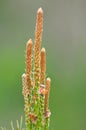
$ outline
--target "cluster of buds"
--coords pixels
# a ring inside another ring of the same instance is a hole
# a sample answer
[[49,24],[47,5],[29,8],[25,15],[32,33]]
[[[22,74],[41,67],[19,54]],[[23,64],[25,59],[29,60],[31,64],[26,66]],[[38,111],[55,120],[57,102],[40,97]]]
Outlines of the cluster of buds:
[[49,128],[49,122],[51,111],[50,113],[49,106],[49,101],[50,85],[51,81],[50,78],[46,78],[46,52],[45,48],[42,48],[41,50],[42,31],[43,29],[43,12],[42,8],[39,8],[37,12],[36,28],[35,35],[34,46],[33,46],[31,38],[27,43],[26,48],[26,70],[25,74],[22,75],[22,77],[23,91],[22,91],[24,98],[25,106],[24,111],[25,109],[25,114],[26,130],[48,130]]

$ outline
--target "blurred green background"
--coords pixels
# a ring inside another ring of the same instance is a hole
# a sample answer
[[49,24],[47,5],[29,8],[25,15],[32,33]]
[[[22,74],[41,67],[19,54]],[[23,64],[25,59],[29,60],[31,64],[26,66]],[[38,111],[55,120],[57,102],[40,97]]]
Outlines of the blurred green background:
[[47,52],[47,76],[50,76],[52,80],[50,100],[50,108],[52,113],[51,117],[50,130],[86,130],[86,0],[0,0],[0,126],[6,126],[8,130],[10,130],[10,122],[12,119],[14,123],[17,119],[19,120],[21,115],[25,116],[23,110],[24,106],[23,102],[22,89],[21,75],[25,72],[25,48],[27,40],[30,38],[34,39],[34,35],[36,16],[36,12],[39,7],[42,7],[44,11],[44,22],[43,35],[42,46],[46,48]]

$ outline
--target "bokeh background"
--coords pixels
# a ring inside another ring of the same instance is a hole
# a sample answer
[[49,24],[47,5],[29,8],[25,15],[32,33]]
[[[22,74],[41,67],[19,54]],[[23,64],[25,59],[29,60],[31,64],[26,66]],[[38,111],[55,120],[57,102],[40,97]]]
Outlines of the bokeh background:
[[86,130],[86,0],[0,0],[0,126],[5,126],[9,130],[10,130],[10,121],[12,120],[15,126],[16,119],[20,120],[21,114],[24,118],[24,110],[23,112],[24,105],[22,93],[22,87],[21,76],[25,70],[25,48],[27,40],[30,38],[34,39],[34,35],[36,16],[36,12],[39,7],[42,7],[44,11],[44,22],[43,35],[42,46],[46,48],[47,52],[47,76],[50,76],[52,80],[50,100],[50,108],[52,113],[51,117],[50,130]]

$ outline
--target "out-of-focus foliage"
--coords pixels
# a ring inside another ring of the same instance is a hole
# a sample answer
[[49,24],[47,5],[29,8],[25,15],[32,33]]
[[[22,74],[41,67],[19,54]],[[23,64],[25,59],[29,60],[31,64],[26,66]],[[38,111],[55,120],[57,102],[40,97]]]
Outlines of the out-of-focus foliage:
[[[23,128],[22,127],[23,120],[21,116],[20,123],[17,119],[16,123],[16,127],[15,129],[12,121],[11,122],[11,130],[26,130]],[[6,130],[6,128],[1,127],[0,130]]]

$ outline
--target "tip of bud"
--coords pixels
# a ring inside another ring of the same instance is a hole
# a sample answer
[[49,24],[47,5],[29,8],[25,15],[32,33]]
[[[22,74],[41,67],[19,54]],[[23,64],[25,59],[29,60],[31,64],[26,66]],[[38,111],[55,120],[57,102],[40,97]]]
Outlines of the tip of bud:
[[23,75],[22,73],[22,78],[26,77],[26,76],[25,72]]
[[43,48],[42,47],[41,52],[45,52],[45,48]]
[[32,39],[29,39],[27,42],[26,47],[31,46],[32,46]]
[[32,39],[29,39],[27,43],[31,44],[30,43],[32,44]]
[[51,82],[51,80],[48,76],[47,81]]
[[37,13],[41,13],[42,15],[43,11],[41,7],[40,7],[37,12]]

